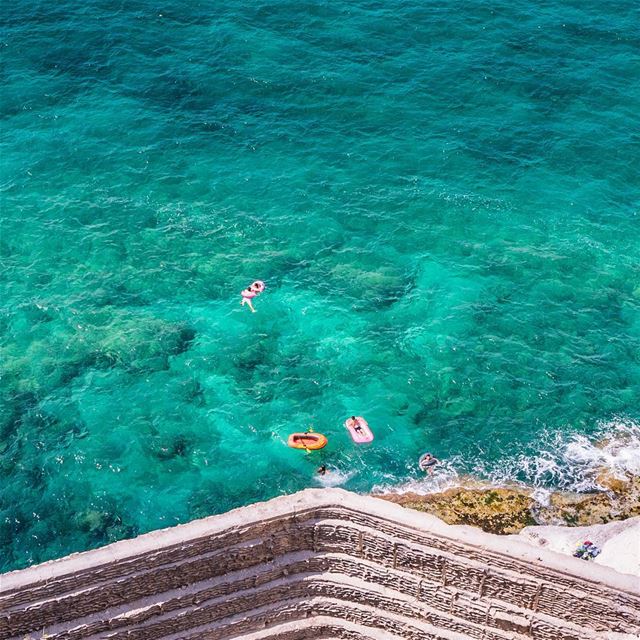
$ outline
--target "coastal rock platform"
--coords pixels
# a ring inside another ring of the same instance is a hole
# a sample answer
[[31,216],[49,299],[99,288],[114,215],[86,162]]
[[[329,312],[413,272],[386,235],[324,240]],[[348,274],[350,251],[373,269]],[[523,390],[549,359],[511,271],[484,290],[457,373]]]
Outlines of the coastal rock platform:
[[640,476],[628,474],[622,478],[602,473],[598,478],[603,490],[585,494],[552,492],[543,503],[536,499],[533,488],[515,485],[507,487],[492,486],[472,479],[466,484],[431,493],[395,492],[373,494],[378,497],[411,509],[431,514],[450,524],[466,524],[478,527],[487,532],[499,534],[515,534],[527,527],[535,525],[569,525],[573,527],[583,527],[624,520],[640,516]]
[[356,639],[599,640],[609,638],[635,638],[640,632],[640,592],[637,578],[527,544],[513,536],[499,537],[468,526],[450,526],[433,516],[406,509],[388,502],[335,489],[311,489],[261,503],[0,576],[0,638],[66,640],[86,639],[185,640],[343,638]]

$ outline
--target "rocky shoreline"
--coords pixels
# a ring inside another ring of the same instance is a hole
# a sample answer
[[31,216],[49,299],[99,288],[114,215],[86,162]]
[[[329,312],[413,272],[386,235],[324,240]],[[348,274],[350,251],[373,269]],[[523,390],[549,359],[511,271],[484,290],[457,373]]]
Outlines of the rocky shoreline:
[[422,495],[414,493],[382,493],[375,496],[412,509],[432,514],[449,524],[464,524],[478,527],[487,532],[498,534],[514,534],[529,526],[540,525],[565,525],[576,527],[604,524],[616,520],[622,520],[640,515],[640,476],[628,474],[616,475],[603,470],[598,476],[598,482],[603,491],[581,494],[575,493],[553,492],[542,501],[536,497],[536,492],[531,488],[519,486],[496,487],[474,482],[435,493]]
[[450,488],[441,492],[424,495],[413,493],[388,493],[375,496],[411,509],[431,514],[450,524],[475,526],[487,532],[520,539],[535,547],[542,547],[571,557],[584,540],[592,541],[601,551],[594,561],[622,573],[640,576],[640,476],[628,474],[615,475],[608,471],[603,471],[596,477],[602,491],[583,494],[556,492],[546,496],[542,502],[533,489],[524,487],[501,487],[487,486],[470,480],[469,485]]

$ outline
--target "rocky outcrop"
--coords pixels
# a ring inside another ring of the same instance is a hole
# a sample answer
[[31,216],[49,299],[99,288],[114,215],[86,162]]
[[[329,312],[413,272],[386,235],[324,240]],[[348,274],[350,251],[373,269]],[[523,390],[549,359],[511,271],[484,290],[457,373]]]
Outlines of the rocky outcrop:
[[622,477],[603,470],[596,476],[604,491],[586,494],[555,492],[543,503],[536,501],[532,490],[522,487],[509,487],[505,488],[481,486],[476,482],[469,486],[451,488],[441,492],[429,494],[401,493],[387,493],[376,496],[406,507],[435,515],[449,524],[470,524],[491,533],[508,534],[516,533],[528,526],[567,524],[573,526],[586,526],[624,519],[640,515],[640,477],[628,475]]
[[67,640],[81,639],[184,640],[335,638],[481,640],[596,640],[611,632],[627,634],[640,632],[640,599],[633,578],[513,540],[486,534],[470,527],[450,527],[431,515],[419,514],[389,503],[336,489],[309,490],[109,546],[0,576],[0,638]]
[[606,490],[613,492],[613,493],[623,495],[630,490],[630,484],[633,480],[632,476],[626,475],[622,477],[613,473],[611,470],[603,469],[598,472],[596,479],[596,483]]
[[517,533],[526,526],[536,524],[533,515],[534,500],[527,492],[505,488],[469,488],[457,487],[439,493],[422,495],[410,493],[380,495],[380,497],[403,506],[435,515],[449,524],[464,524],[476,526],[487,532],[499,534]]
[[564,523],[574,526],[586,526],[594,524],[601,524],[616,520],[620,520],[640,515],[640,476],[628,476],[624,479],[612,476],[608,473],[597,476],[610,487],[608,491],[583,495],[558,493],[551,496],[548,505],[540,505],[535,512],[535,519],[540,524],[553,524]]

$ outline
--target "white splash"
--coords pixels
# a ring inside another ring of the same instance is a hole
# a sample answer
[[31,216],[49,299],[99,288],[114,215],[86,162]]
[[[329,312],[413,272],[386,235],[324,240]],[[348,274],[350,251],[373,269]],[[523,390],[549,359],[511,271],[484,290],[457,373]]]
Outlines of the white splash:
[[[628,419],[615,419],[600,424],[593,437],[589,438],[583,435],[568,435],[560,431],[546,434],[541,440],[541,448],[536,456],[521,454],[492,464],[490,469],[482,463],[474,470],[474,474],[489,479],[497,485],[517,482],[534,487],[537,492],[548,492],[549,488],[583,492],[601,489],[597,482],[597,475],[604,470],[617,477],[624,478],[626,474],[640,475],[640,424]],[[545,496],[541,493],[539,497],[544,500]]]
[[325,487],[336,487],[345,484],[354,474],[354,472],[345,472],[334,468],[328,467],[327,472],[323,475],[316,474],[316,479],[319,484]]
[[538,452],[533,457],[529,452],[521,453],[490,462],[478,457],[472,465],[458,456],[443,460],[434,470],[433,475],[425,475],[415,469],[407,469],[409,476],[419,474],[418,478],[399,484],[383,481],[372,488],[372,493],[407,493],[426,494],[439,492],[455,486],[480,486],[489,483],[494,486],[517,486],[533,488],[533,497],[541,504],[547,503],[553,490],[579,492],[599,491],[605,488],[598,484],[597,476],[605,470],[616,477],[624,478],[626,474],[640,475],[640,423],[627,418],[617,418],[599,424],[592,437],[559,431],[548,432],[542,435]]
[[461,460],[456,457],[452,457],[442,461],[435,466],[432,474],[426,473],[418,469],[416,463],[415,470],[419,475],[418,479],[413,479],[401,484],[389,484],[383,483],[374,486],[371,491],[373,494],[380,493],[413,493],[421,495],[440,492],[452,487],[460,486],[462,484],[461,479],[456,468]]

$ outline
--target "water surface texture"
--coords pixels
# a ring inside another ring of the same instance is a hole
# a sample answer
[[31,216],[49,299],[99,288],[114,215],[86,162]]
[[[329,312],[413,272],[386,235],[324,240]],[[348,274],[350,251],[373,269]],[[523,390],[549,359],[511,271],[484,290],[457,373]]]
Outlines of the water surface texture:
[[[0,260],[0,570],[8,570],[318,484],[314,469],[323,462],[333,470],[324,482],[359,491],[423,482],[415,461],[427,449],[446,461],[442,473],[517,480],[547,487],[586,486],[584,450],[612,430],[637,443],[640,417],[639,13],[636,0],[560,2],[417,0],[154,2],[16,0],[5,5],[1,19],[3,56]],[[287,434],[311,426],[329,436],[328,448],[310,455],[285,447]],[[355,447],[341,422],[352,413],[367,416],[376,438],[372,446]],[[268,283],[252,314],[240,305],[239,291],[257,277]],[[632,446],[624,465],[638,464]]]

